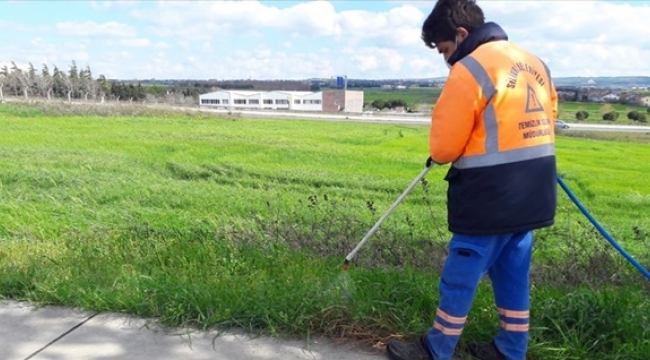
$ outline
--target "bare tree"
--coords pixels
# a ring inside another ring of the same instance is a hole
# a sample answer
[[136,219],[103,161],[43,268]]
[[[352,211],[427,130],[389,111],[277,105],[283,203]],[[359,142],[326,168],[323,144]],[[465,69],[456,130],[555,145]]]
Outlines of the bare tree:
[[26,100],[28,100],[28,87],[29,89],[28,83],[27,76],[12,60],[11,83],[14,89],[14,95],[18,96],[21,89]]
[[8,81],[9,75],[9,71],[6,65],[0,70],[0,102],[4,102],[4,97],[3,90],[4,84]]
[[88,101],[88,97],[89,95],[95,98],[97,90],[97,85],[95,81],[92,77],[92,73],[88,65],[83,69],[79,73],[79,81],[81,92],[84,96],[85,101]]
[[51,100],[53,89],[53,79],[49,72],[49,69],[46,64],[43,64],[43,68],[41,74],[41,76],[37,78],[38,87],[43,97],[45,97],[48,101]]
[[80,82],[79,71],[75,61],[73,59],[69,70],[68,77],[68,81],[70,94],[68,97],[70,101],[72,95],[76,98],[80,98],[79,92],[80,88]]
[[21,88],[20,85],[21,70],[16,66],[15,62],[11,62],[12,65],[11,70],[9,73],[8,80],[8,84],[11,91],[12,95],[16,96],[19,95],[19,92]]
[[60,71],[61,78],[63,82],[64,88],[67,94],[67,98],[69,103],[73,102],[72,101],[72,95],[75,88],[75,86],[73,80],[64,73]]
[[65,95],[66,89],[65,83],[62,77],[66,75],[60,71],[56,65],[55,65],[53,69],[53,74],[52,78],[53,82],[53,91],[54,95],[58,97],[62,97]]
[[31,62],[29,62],[29,65],[28,70],[25,74],[25,79],[27,83],[28,92],[33,95],[37,94],[39,92],[38,81],[38,75],[36,70]]
[[110,85],[107,81],[104,75],[100,75],[98,79],[97,80],[98,94],[101,98],[101,103],[104,103],[106,94],[110,94]]
[[68,77],[65,72],[59,70],[57,66],[54,66],[53,73],[53,87],[55,95],[63,97],[67,97],[69,103],[71,102],[72,90],[72,85]]

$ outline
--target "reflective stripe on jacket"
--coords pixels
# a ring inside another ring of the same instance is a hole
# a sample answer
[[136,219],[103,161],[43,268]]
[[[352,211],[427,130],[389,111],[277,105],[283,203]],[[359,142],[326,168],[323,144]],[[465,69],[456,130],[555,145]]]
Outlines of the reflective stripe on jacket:
[[530,230],[550,225],[554,222],[556,203],[556,178],[554,125],[557,118],[557,95],[547,67],[541,60],[509,41],[499,40],[484,43],[455,63],[433,112],[430,133],[430,155],[436,163],[453,163],[445,179],[449,182],[448,197],[448,218],[450,232],[483,235]]

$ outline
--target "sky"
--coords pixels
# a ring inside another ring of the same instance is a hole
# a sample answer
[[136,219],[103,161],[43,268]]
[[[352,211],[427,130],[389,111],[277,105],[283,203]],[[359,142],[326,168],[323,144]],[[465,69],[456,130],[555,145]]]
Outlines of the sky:
[[[364,0],[332,1],[259,1],[249,0],[227,1],[21,1],[3,0],[0,5],[0,67],[13,61],[21,68],[31,62],[39,70],[45,64],[67,70],[74,59],[80,68],[88,65],[96,76],[101,74],[110,79],[301,79],[346,76],[350,78],[378,79],[427,78],[446,76],[448,72],[441,55],[425,46],[420,37],[422,23],[433,7],[435,1]],[[599,1],[577,0],[554,1],[476,0],[485,12],[486,20],[499,23],[513,41],[533,52],[547,63],[554,77],[581,76],[650,76],[650,1]]]

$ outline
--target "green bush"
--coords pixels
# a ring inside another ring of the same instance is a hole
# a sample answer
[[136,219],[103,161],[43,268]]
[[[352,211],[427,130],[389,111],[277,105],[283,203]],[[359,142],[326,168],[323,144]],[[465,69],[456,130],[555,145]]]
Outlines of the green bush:
[[374,101],[370,104],[375,108],[381,110],[388,108],[389,109],[393,109],[397,107],[406,107],[407,105],[405,101],[400,99],[392,99],[388,100],[378,99]]
[[576,119],[579,120],[584,120],[588,118],[589,117],[589,113],[587,111],[581,110],[577,112],[576,113]]
[[638,111],[634,110],[635,111],[629,111],[627,115],[628,119],[636,121],[638,118],[640,114]]
[[604,114],[603,115],[603,120],[612,121],[613,121],[617,120],[620,114],[618,112],[614,111],[611,111]]

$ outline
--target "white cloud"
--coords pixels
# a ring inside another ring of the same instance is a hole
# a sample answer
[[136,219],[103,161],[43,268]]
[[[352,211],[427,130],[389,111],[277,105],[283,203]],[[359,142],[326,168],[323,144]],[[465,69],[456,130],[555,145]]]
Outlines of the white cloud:
[[[144,38],[136,38],[134,39],[124,39],[117,41],[116,45],[123,47],[134,48],[139,49],[137,48],[145,49],[143,48],[170,49],[170,45],[163,41],[154,42],[148,39]],[[110,42],[106,42],[110,46],[116,43]]]
[[[604,76],[647,75],[650,71],[650,36],[645,36],[648,32],[647,21],[650,17],[650,5],[609,1],[506,1],[478,0],[477,4],[482,7],[487,21],[494,21],[501,25],[509,35],[510,39],[535,53],[547,62],[555,76]],[[418,8],[427,16],[433,8],[434,2],[394,0],[395,7],[408,5]],[[422,22],[415,25],[420,27]],[[432,51],[432,58],[436,55]]]
[[[214,61],[204,59],[196,62],[193,76],[208,78],[230,79],[257,78],[280,79],[284,78],[301,79],[315,77],[329,77],[336,72],[335,60],[322,56],[323,53],[289,53],[268,48],[261,48],[254,51],[238,50],[220,57]],[[214,66],[217,62],[220,66]]]
[[[343,31],[337,20],[338,15],[334,7],[330,2],[322,1],[310,1],[312,2],[300,3],[282,10],[262,5],[266,8],[259,18],[266,27],[272,27],[288,31],[298,31],[311,36],[341,36]],[[238,3],[232,2],[233,6]]]
[[154,46],[155,48],[160,49],[167,49],[171,48],[171,46],[165,42],[159,41]]
[[443,62],[436,57],[410,53],[405,54],[396,49],[377,47],[363,47],[359,48],[347,48],[343,51],[349,58],[350,62],[359,73],[360,77],[369,78],[429,78],[438,76],[439,71],[446,69]]
[[36,37],[31,40],[30,43],[33,46],[43,46],[47,45],[47,42],[41,37]]
[[370,47],[363,48],[349,48],[343,51],[349,55],[351,60],[356,64],[358,69],[363,73],[373,74],[379,71],[383,71],[387,70],[391,72],[397,72],[402,70],[402,64],[404,61],[404,57],[397,51],[393,49]]
[[[383,78],[436,77],[447,75],[447,70],[440,54],[425,47],[420,38],[422,23],[433,7],[435,1],[389,1],[390,8],[378,11],[367,1],[346,2],[346,9],[359,5],[357,10],[336,10],[340,3],[324,1],[292,1],[279,8],[261,0],[196,2],[166,0],[155,2],[90,2],[82,21],[52,22],[35,25],[16,19],[0,21],[0,29],[13,35],[4,42],[0,62],[10,61],[55,64],[67,69],[71,59],[89,63],[95,73],[105,73],[108,77],[207,78],[311,78],[345,74],[350,77]],[[646,23],[650,16],[650,6],[609,1],[514,1],[478,0],[488,20],[497,22],[506,30],[511,40],[532,51],[547,62],[554,76],[613,76],[650,74],[650,42]],[[131,20],[101,21],[93,17],[101,11],[132,16]]]
[[[11,61],[0,61],[0,69],[4,69],[5,66],[9,70],[10,70],[14,67]],[[18,69],[25,71],[29,68],[29,64],[27,63],[14,62],[14,63]]]
[[104,11],[112,9],[124,9],[132,7],[136,5],[137,1],[113,0],[108,1],[108,0],[98,1],[94,1],[94,0],[89,2],[90,7],[95,10]]
[[70,58],[75,60],[78,64],[87,62],[90,58],[88,52],[81,50],[77,50],[79,51],[74,51],[69,54]]
[[502,2],[492,1],[479,1],[488,19],[501,24],[508,33],[511,40],[534,52],[547,62],[554,76],[609,76],[644,75],[650,73],[650,37],[645,35],[647,31],[647,20],[650,16],[650,6],[633,6],[629,4],[598,1],[569,1],[548,3],[541,1]]
[[435,4],[435,1],[431,1],[411,0],[388,0],[388,4],[389,3],[397,5],[409,5],[420,8],[420,9],[429,11],[432,10]]
[[404,5],[390,10],[387,12],[374,12],[358,10],[341,12],[339,16],[339,21],[347,38],[352,44],[356,44],[362,41],[372,41],[379,45],[388,47],[411,46],[421,43],[420,38],[420,23],[423,21],[424,15],[419,9],[409,5]]
[[[397,50],[371,47],[357,49],[349,48],[332,53],[329,49],[322,49],[317,52],[288,52],[292,49],[282,50],[266,46],[262,46],[254,50],[237,50],[212,58],[185,56],[182,61],[175,61],[173,57],[160,56],[146,68],[141,69],[144,77],[153,77],[162,78],[166,77],[236,79],[255,78],[278,79],[302,79],[316,77],[330,77],[354,69],[361,76],[377,78],[400,77],[391,75],[403,70],[410,77],[431,76],[432,61],[421,57],[410,58],[400,55]],[[405,70],[408,66],[414,70]],[[184,75],[179,71],[185,71]]]
[[152,42],[148,39],[144,38],[135,38],[133,39],[123,39],[119,41],[119,45],[126,47],[137,48],[144,48],[152,46]]
[[79,67],[85,67],[87,63],[95,73],[97,69],[94,65],[94,59],[96,58],[88,48],[88,44],[84,42],[74,41],[67,42],[63,44],[53,44],[46,38],[39,36],[24,42],[30,44],[27,47],[23,42],[12,43],[5,43],[3,49],[3,53],[0,57],[0,63],[10,63],[14,60],[18,66],[23,69],[27,67],[30,62],[39,70],[43,68],[43,64],[47,64],[51,72],[55,66],[63,71],[67,71],[74,59]]
[[529,40],[538,40],[546,42],[572,43],[579,42],[613,43],[622,42],[637,45],[650,45],[650,37],[641,35],[647,32],[647,19],[650,14],[650,6],[643,7],[626,4],[597,1],[586,2],[580,1],[573,1],[557,2],[550,6],[544,6],[544,2],[512,2],[512,6],[505,7],[502,2],[483,1],[482,4],[487,14],[492,14],[492,19],[502,24],[514,35],[524,35]]
[[149,10],[136,9],[131,11],[131,15],[138,20],[152,23],[151,31],[162,36],[188,37],[204,39],[225,33],[233,33],[247,36],[267,28],[279,29],[290,32],[295,31],[311,35],[335,36],[340,34],[341,30],[335,20],[337,14],[332,4],[324,1],[299,2],[288,8],[282,9],[264,4],[258,1],[226,1],[204,2],[184,2],[162,1],[157,4],[158,8]]
[[21,24],[15,21],[12,22],[0,20],[0,29],[7,29],[12,32],[19,33],[45,33],[49,31],[48,27],[43,25],[27,25]]
[[388,43],[392,46],[408,46],[419,42],[420,24],[424,15],[418,8],[408,5],[397,7],[385,12],[375,12],[364,10],[350,10],[337,12],[332,3],[325,1],[298,2],[292,6],[282,9],[256,1],[239,1],[199,2],[193,3],[164,1],[159,3],[157,9],[147,10],[135,9],[131,13],[136,19],[151,23],[150,31],[156,35],[205,40],[218,36],[234,35],[251,37],[263,34],[265,29],[272,29],[285,32],[293,37],[300,37],[312,39],[316,36],[328,37],[354,43],[365,40],[371,40],[384,43]]
[[191,47],[191,42],[186,40],[181,40],[183,41],[179,41],[178,44],[183,50],[189,51]]
[[82,22],[61,22],[56,24],[55,27],[60,35],[69,36],[104,36],[127,37],[135,36],[135,31],[131,26],[116,22],[108,22],[101,24],[96,23],[92,21],[86,21]]

